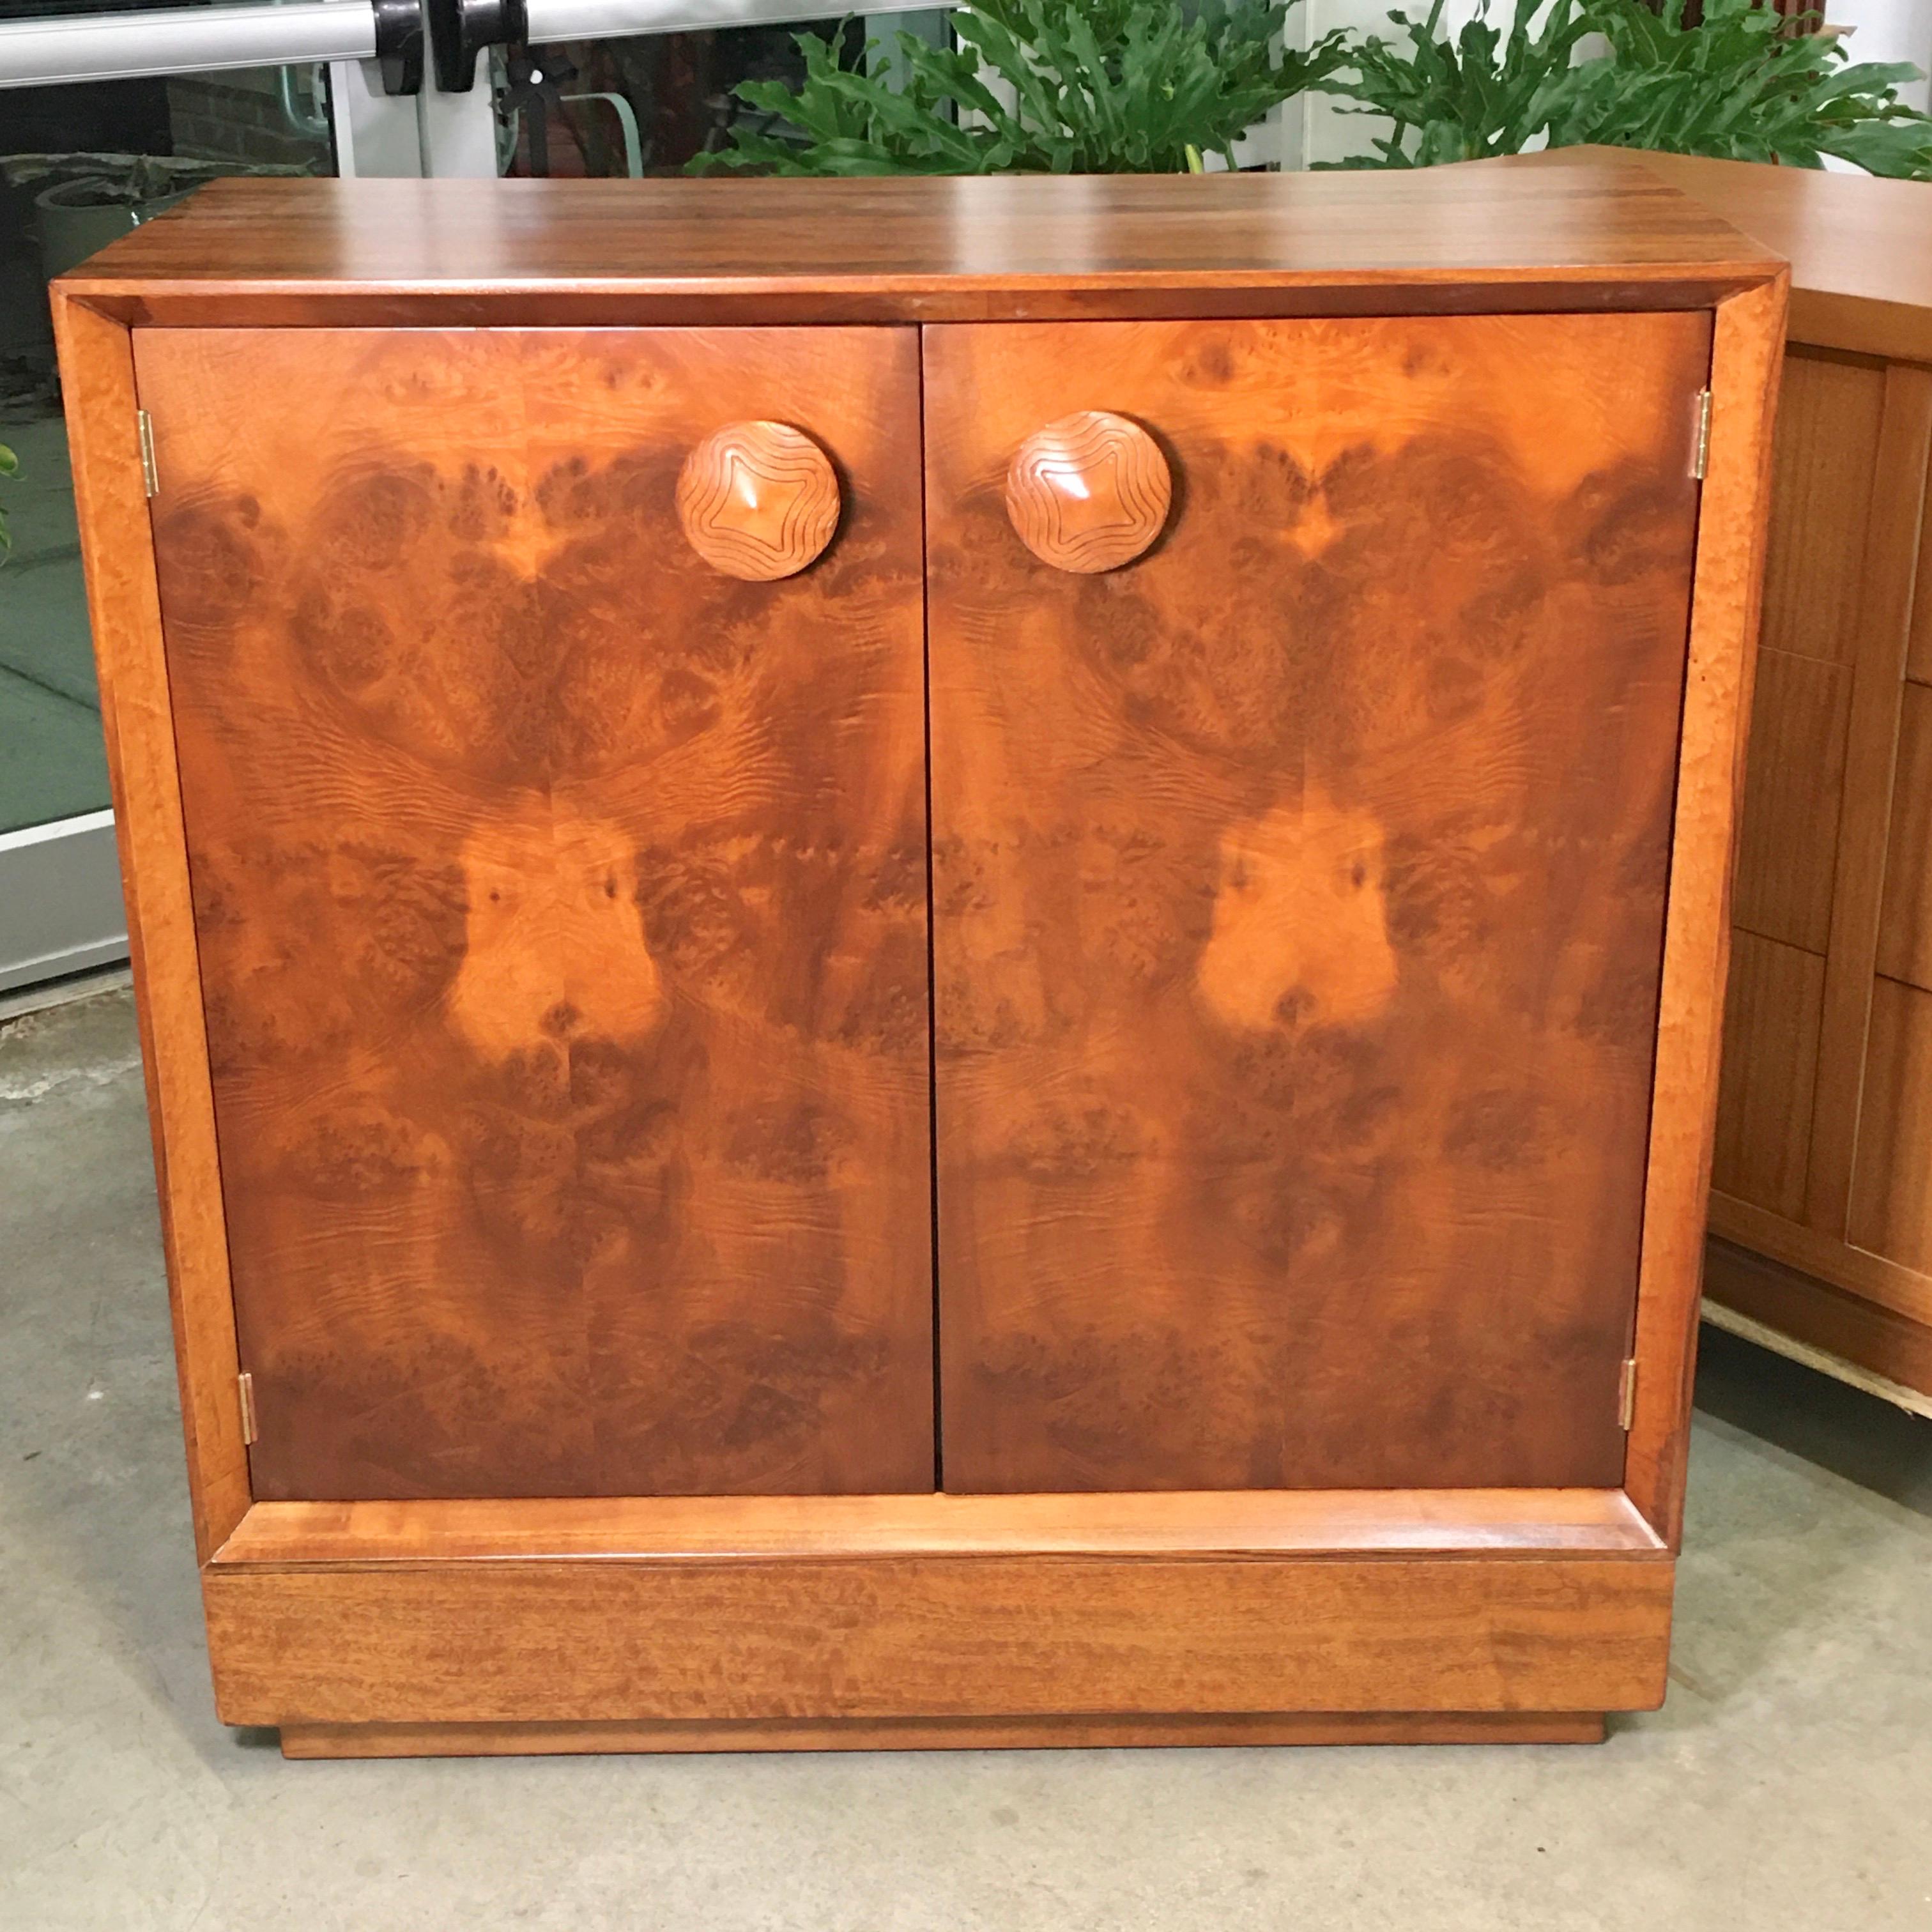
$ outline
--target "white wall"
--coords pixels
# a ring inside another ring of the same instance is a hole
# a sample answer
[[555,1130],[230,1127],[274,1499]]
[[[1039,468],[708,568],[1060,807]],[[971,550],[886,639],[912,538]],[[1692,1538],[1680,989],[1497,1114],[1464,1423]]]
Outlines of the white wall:
[[[1312,93],[1289,106],[1282,129],[1282,160],[1289,167],[1337,161],[1350,155],[1371,152],[1374,139],[1387,133],[1390,122],[1349,112],[1346,102]],[[1389,20],[1387,0],[1306,0],[1297,10],[1305,45],[1339,28],[1400,43],[1406,40],[1406,32]],[[1479,11],[1477,0],[1449,0],[1438,29],[1454,34]],[[1500,26],[1513,16],[1510,0],[1492,0],[1492,16]],[[1426,18],[1432,0],[1412,0],[1402,9],[1414,18]]]
[[[1932,71],[1932,0],[1825,0],[1824,10],[1831,24],[1853,28],[1850,43],[1850,57],[1858,62],[1910,62],[1924,72]],[[1901,98],[1922,110],[1932,110],[1932,90],[1924,80],[1900,91]]]

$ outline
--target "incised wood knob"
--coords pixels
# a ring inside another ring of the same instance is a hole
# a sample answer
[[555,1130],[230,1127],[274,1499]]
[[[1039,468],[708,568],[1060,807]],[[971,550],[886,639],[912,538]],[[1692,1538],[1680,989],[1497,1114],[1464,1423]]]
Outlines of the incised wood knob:
[[754,582],[780,579],[802,571],[824,551],[836,530],[842,508],[837,475],[826,453],[805,432],[783,422],[759,420],[730,423],[692,450],[681,470],[676,490],[676,509],[684,533],[698,556],[724,574]]
[[1006,480],[1006,506],[1013,528],[1034,554],[1046,563],[1072,572],[1097,573],[1115,569],[1140,556],[1160,535],[1171,508],[1172,480],[1166,458],[1148,432],[1124,416],[1091,410],[1063,417],[1026,438],[1013,458]]

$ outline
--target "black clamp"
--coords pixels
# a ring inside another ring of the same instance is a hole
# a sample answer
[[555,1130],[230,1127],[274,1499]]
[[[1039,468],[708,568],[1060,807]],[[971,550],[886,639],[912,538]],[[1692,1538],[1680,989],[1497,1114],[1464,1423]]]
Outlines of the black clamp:
[[444,92],[467,92],[473,87],[478,56],[489,46],[520,43],[528,37],[526,0],[429,0],[434,62],[437,87]]
[[371,0],[374,23],[374,56],[380,68],[384,93],[390,96],[412,96],[421,92],[424,72],[424,20],[422,0]]

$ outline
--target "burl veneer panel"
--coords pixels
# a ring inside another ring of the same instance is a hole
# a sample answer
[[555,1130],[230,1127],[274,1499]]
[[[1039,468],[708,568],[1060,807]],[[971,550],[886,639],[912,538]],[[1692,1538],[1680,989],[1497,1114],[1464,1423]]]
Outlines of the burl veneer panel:
[[[138,383],[159,445],[154,525],[241,1343],[260,1420],[253,1485],[257,1498],[904,1490],[932,1486],[928,1052],[916,343],[910,331],[137,332]],[[729,422],[789,420],[831,454],[845,485],[842,526],[817,565],[783,582],[745,583],[704,564],[680,532],[674,490],[686,453]]]
[[[1690,473],[1695,397],[1708,374],[1708,317],[1659,315],[941,327],[926,332],[944,1477],[949,1490],[1617,1484],[1624,1469],[1618,1386],[1633,1314],[1697,490]],[[1082,577],[1040,562],[1010,527],[1002,491],[1012,451],[1042,424],[1082,408],[1117,411],[1147,428],[1172,463],[1175,500],[1165,536],[1138,562]]]

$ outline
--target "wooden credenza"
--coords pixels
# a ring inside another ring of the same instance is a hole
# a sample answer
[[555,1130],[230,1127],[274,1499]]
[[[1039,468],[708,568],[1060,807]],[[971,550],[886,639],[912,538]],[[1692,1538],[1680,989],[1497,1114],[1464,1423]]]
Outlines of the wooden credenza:
[[1932,524],[1925,514],[1932,434],[1932,185],[1658,154],[1645,164],[1791,260],[1792,281],[1754,721],[1733,911],[1734,937],[1706,1291],[1712,1318],[1932,1414]]
[[64,280],[56,296],[131,916],[217,1701],[227,1722],[279,1726],[291,1754],[1600,1736],[1603,1714],[1663,1697],[1726,929],[1724,908],[1785,286],[1776,260],[1640,171],[1616,164],[1566,177],[681,184],[222,183]]

